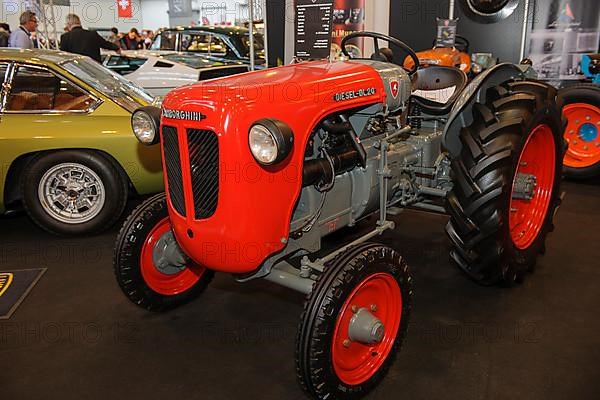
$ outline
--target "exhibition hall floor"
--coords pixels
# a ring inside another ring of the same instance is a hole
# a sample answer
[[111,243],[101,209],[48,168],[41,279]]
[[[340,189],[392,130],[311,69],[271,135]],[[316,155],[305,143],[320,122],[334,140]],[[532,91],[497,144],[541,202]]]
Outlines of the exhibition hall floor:
[[[46,267],[47,271],[10,320],[0,321],[0,397],[4,399],[278,399],[304,399],[295,378],[294,347],[296,328],[301,313],[303,296],[265,281],[237,284],[229,275],[218,275],[206,292],[196,301],[166,314],[151,314],[129,303],[116,284],[112,267],[112,248],[118,227],[98,237],[59,239],[38,230],[25,215],[0,219],[0,270]],[[369,399],[597,399],[600,392],[600,319],[597,314],[600,307],[600,182],[585,184],[565,183],[566,198],[556,217],[556,230],[547,241],[547,253],[539,259],[537,271],[520,287],[510,289],[481,287],[468,280],[450,261],[444,229],[447,217],[407,210],[395,218],[397,230],[385,234],[381,241],[398,249],[406,258],[415,276],[414,306],[408,337],[389,375]],[[338,242],[355,231],[346,231],[334,238]]]

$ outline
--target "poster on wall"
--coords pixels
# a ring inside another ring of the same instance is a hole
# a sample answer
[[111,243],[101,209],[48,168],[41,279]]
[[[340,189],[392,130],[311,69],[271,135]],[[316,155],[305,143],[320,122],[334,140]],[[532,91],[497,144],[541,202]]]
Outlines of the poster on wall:
[[[365,27],[365,0],[334,0],[333,13],[333,28],[332,37],[331,58],[335,59],[342,55],[341,44],[344,37],[354,32],[360,31],[364,31]],[[354,57],[362,57],[364,50],[364,42],[362,38],[358,38],[350,41],[347,47],[350,54]]]
[[[71,4],[70,0],[53,0],[52,4],[55,6],[70,6]],[[46,4],[50,4],[50,0],[44,0],[43,3]]]
[[190,18],[192,13],[192,7],[191,0],[169,0],[168,4],[169,6],[169,16],[174,18],[181,17]]
[[435,47],[448,48],[453,48],[455,47],[457,31],[457,19],[442,19],[436,17],[437,26],[437,30],[436,41]]
[[581,62],[583,54],[598,53],[600,40],[600,2],[596,0],[537,0],[535,6],[532,31],[529,37],[529,47],[528,56],[532,61],[540,79],[554,81],[579,80],[584,78],[581,71]]

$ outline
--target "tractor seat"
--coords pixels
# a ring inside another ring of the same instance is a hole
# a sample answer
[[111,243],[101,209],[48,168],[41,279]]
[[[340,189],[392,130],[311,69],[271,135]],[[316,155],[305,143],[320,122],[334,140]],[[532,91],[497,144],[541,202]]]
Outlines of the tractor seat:
[[438,66],[433,66],[418,70],[413,79],[413,85],[412,98],[423,110],[427,114],[439,116],[448,114],[457,98],[460,96],[467,83],[467,77],[465,73],[458,68]]

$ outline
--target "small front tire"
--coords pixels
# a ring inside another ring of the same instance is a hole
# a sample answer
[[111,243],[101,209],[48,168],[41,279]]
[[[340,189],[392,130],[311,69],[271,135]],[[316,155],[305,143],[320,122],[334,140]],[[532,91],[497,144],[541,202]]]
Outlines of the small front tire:
[[[408,268],[402,257],[391,248],[375,244],[363,244],[345,251],[327,266],[325,272],[319,277],[306,301],[296,340],[296,362],[298,378],[304,390],[314,399],[351,399],[363,397],[383,379],[393,362],[407,331],[411,307],[412,281]],[[359,315],[362,322],[358,322]]]
[[183,267],[164,265],[157,267],[155,262],[156,258],[157,246],[164,246],[165,242],[174,241],[169,220],[165,193],[161,193],[148,199],[135,209],[131,216],[126,220],[117,238],[114,255],[114,272],[120,288],[130,301],[139,306],[150,311],[165,311],[190,301],[200,295],[207,287],[215,273],[190,261]]

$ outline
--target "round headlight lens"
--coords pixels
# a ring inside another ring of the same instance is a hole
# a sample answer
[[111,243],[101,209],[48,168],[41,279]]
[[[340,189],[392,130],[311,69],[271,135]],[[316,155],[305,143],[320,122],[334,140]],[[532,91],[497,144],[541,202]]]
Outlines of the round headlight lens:
[[256,124],[250,129],[249,136],[249,145],[252,153],[256,160],[262,164],[269,165],[274,163],[278,156],[278,151],[279,151],[276,139],[269,129],[262,125]]
[[144,111],[138,110],[133,114],[132,119],[132,125],[133,131],[135,135],[140,142],[144,144],[153,144],[157,133],[157,128],[153,119],[153,117]]

